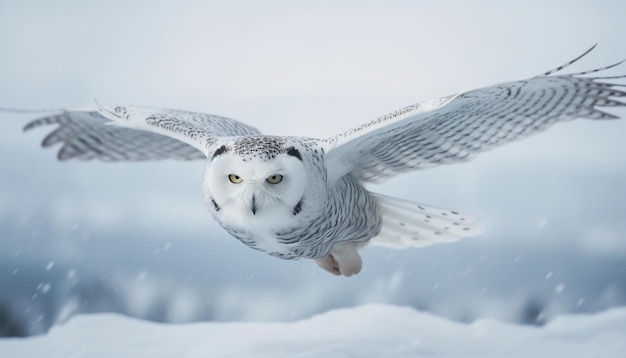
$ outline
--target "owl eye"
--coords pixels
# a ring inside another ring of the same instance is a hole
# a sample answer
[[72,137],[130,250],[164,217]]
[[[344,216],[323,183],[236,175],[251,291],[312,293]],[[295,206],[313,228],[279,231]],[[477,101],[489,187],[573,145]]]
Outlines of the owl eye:
[[283,176],[278,174],[274,175],[273,175],[267,178],[266,181],[271,184],[277,184],[281,182],[283,178]]
[[234,184],[238,184],[242,182],[243,180],[242,178],[237,175],[233,174],[230,174],[228,177],[230,182]]

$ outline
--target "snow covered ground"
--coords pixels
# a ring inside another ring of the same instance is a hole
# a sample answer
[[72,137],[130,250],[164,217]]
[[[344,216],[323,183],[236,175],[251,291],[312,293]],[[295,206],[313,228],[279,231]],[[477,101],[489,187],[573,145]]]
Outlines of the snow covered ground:
[[177,325],[152,323],[114,314],[80,315],[73,318],[66,324],[54,327],[47,335],[21,339],[0,339],[0,356],[4,358],[27,357],[256,357],[449,357],[623,357],[626,351],[626,308],[616,308],[592,315],[576,315],[562,316],[541,327],[517,325],[487,320],[479,320],[469,324],[455,322],[409,308],[389,305],[366,305],[353,308],[335,310],[293,323],[202,323]]

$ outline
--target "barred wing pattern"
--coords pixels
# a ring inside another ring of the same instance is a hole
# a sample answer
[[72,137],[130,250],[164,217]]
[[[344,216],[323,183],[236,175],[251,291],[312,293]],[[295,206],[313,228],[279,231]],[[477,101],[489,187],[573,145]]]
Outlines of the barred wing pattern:
[[562,66],[536,77],[521,81],[511,82],[471,91],[465,93],[407,107],[377,119],[362,126],[322,141],[329,170],[329,176],[336,178],[349,173],[362,181],[380,182],[399,173],[469,160],[479,153],[541,131],[558,122],[579,118],[598,119],[612,119],[618,117],[602,111],[597,107],[616,107],[626,105],[613,97],[626,97],[626,92],[614,88],[622,85],[605,81],[625,76],[603,77],[580,77],[613,67],[621,63],[595,70],[567,75],[552,75],[583,56],[590,51]]
[[44,125],[59,124],[57,128],[47,135],[42,142],[42,147],[49,147],[62,142],[58,155],[59,160],[77,159],[82,160],[98,159],[104,161],[137,161],[170,159],[179,160],[207,159],[203,149],[213,138],[225,136],[260,134],[260,132],[254,128],[228,118],[199,113],[166,109],[135,107],[117,107],[111,111],[102,108],[98,111],[67,111],[33,120],[24,127],[24,131]]

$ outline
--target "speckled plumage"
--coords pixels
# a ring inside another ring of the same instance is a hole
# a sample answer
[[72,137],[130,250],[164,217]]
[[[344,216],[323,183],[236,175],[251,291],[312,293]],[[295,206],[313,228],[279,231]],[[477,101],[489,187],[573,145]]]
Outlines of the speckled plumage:
[[372,193],[363,187],[363,182],[379,182],[400,173],[470,160],[478,153],[543,130],[558,122],[579,118],[598,119],[617,118],[598,108],[624,106],[617,98],[626,95],[613,80],[624,77],[584,77],[614,66],[568,75],[554,74],[584,56],[589,50],[569,63],[533,78],[491,86],[408,106],[348,131],[326,139],[262,135],[254,128],[231,119],[212,115],[165,109],[119,106],[109,110],[100,106],[96,111],[64,111],[29,122],[25,129],[47,124],[60,124],[42,141],[45,147],[62,142],[58,159],[98,159],[106,161],[171,159],[207,159],[202,185],[204,200],[210,213],[232,235],[250,247],[284,259],[310,258],[316,260],[321,267],[335,274],[351,275],[359,272],[362,263],[357,250],[369,243],[396,247],[421,246],[480,234],[483,228],[477,219],[469,215]]

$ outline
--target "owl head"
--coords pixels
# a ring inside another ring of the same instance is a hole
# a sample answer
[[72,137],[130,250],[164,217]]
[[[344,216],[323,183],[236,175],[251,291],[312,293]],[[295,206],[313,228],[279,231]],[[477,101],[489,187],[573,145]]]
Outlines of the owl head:
[[316,209],[320,198],[315,197],[315,192],[320,185],[315,180],[308,168],[311,164],[306,151],[299,143],[288,143],[282,137],[260,136],[240,138],[220,145],[209,156],[203,179],[203,192],[206,206],[220,224],[232,228],[256,226],[267,226],[274,230],[279,230],[300,224],[304,218],[310,216]]

